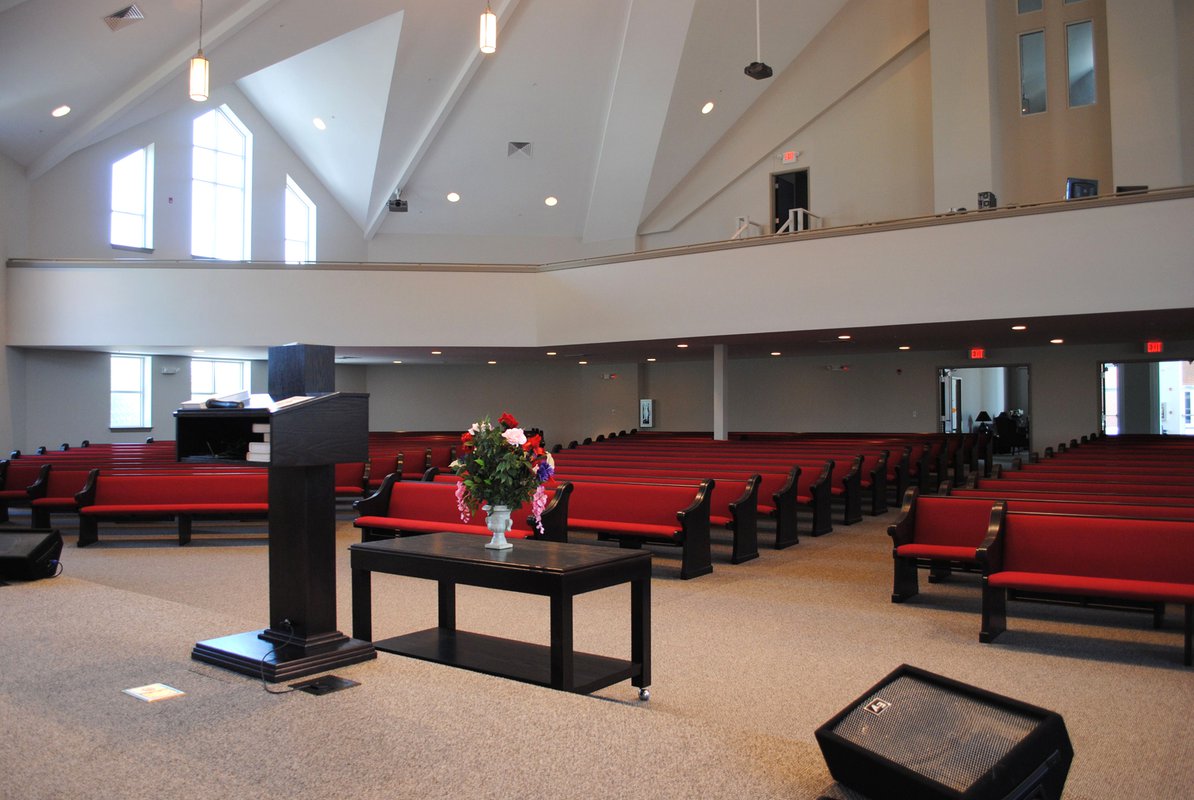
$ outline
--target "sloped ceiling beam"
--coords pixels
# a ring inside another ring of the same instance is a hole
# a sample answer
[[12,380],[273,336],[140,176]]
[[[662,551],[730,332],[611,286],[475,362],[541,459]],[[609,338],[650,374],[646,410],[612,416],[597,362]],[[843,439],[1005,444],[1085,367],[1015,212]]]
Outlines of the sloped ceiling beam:
[[[40,177],[73,153],[98,141],[98,134],[107,124],[148,98],[169,82],[175,79],[188,68],[189,60],[199,48],[199,42],[197,33],[196,38],[184,48],[146,72],[143,78],[85,120],[75,126],[71,132],[30,166],[27,173],[30,181]],[[211,51],[221,42],[230,38],[280,0],[249,0],[245,4],[204,32],[205,51]]]
[[670,231],[788,140],[928,32],[928,10],[926,0],[853,0],[829,22],[812,43],[775,80],[762,97],[648,215],[639,228],[640,235]]
[[[474,47],[433,109],[421,131],[408,146],[391,142],[389,148],[386,143],[393,137],[393,129],[398,123],[398,110],[392,107],[388,110],[386,123],[382,138],[382,148],[369,202],[370,214],[363,232],[366,242],[375,236],[388,212],[386,204],[393,191],[405,186],[433,144],[438,133],[449,118],[457,103],[464,94],[486,56]],[[498,55],[501,51],[501,31],[509,26],[514,19],[520,0],[501,0],[490,4],[499,19]],[[401,68],[400,62],[395,68],[396,73]]]
[[634,0],[630,8],[598,158],[583,234],[584,242],[629,239],[635,236],[643,212],[644,202],[692,16],[695,0]]
[[[237,85],[313,172],[363,231],[369,210],[369,195],[360,188],[373,185],[384,120],[391,92],[396,56],[404,26],[404,12],[400,11],[332,39],[241,79]],[[316,130],[311,120],[317,116],[325,117],[326,130]]]

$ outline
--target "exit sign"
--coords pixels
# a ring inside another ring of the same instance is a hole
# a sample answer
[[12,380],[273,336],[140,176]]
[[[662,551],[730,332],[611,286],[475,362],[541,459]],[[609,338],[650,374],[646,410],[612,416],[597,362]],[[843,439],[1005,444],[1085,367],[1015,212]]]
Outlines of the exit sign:
[[1153,354],[1159,354],[1163,352],[1163,342],[1158,340],[1154,340],[1146,342],[1146,353]]
[[782,163],[787,164],[793,163],[797,160],[799,153],[793,150],[791,151],[784,151],[781,155]]
[[984,359],[986,356],[984,348],[970,348],[970,359],[975,360]]

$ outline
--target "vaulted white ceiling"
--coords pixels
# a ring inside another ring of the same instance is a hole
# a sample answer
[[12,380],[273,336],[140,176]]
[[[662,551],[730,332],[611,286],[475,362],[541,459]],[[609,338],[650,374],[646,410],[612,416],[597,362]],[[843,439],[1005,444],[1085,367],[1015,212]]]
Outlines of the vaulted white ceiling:
[[[628,239],[773,83],[744,76],[742,67],[756,59],[756,3],[751,0],[493,0],[499,23],[498,51],[485,57],[477,48],[477,25],[485,0],[205,0],[202,45],[212,64],[212,88],[235,85],[321,181],[368,238],[379,232],[573,237],[586,243]],[[0,0],[0,151],[37,178],[74,153],[141,122],[186,106],[185,65],[199,45],[199,0],[138,0],[145,19],[112,32],[102,18],[124,7],[126,0],[112,0],[111,7],[72,0]],[[760,0],[762,58],[780,75],[848,0]],[[410,207],[407,214],[388,214],[385,203],[397,188]],[[72,114],[55,120],[49,111],[65,102]],[[509,153],[509,142],[529,142],[528,152]],[[704,116],[699,108],[711,99],[716,109]],[[311,124],[317,115],[328,123],[324,132]],[[554,209],[543,205],[548,194],[560,199]],[[448,192],[460,193],[459,204],[446,201]]]

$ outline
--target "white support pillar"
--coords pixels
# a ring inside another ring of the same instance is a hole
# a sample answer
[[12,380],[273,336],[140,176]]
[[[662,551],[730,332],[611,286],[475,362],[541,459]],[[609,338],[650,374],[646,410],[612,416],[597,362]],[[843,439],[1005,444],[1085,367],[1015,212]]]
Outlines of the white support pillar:
[[724,440],[728,439],[726,419],[726,378],[727,346],[723,344],[715,344],[713,350],[713,439],[718,440]]

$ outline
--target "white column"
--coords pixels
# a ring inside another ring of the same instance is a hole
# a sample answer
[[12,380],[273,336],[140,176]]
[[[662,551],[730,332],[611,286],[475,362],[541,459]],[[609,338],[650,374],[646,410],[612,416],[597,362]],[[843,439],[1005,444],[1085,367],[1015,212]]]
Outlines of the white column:
[[1107,2],[1107,30],[1108,50],[1113,171],[1115,183],[1119,185],[1147,185],[1154,189],[1177,186],[1183,183],[1179,102],[1180,95],[1175,8],[1173,0],[1135,0],[1131,3]]
[[934,206],[938,214],[955,207],[976,208],[978,191],[1000,192],[993,164],[991,61],[989,54],[987,4],[952,0],[929,0],[932,94]]
[[715,440],[726,440],[728,436],[726,420],[726,404],[727,346],[723,344],[715,344],[713,350],[713,436]]

